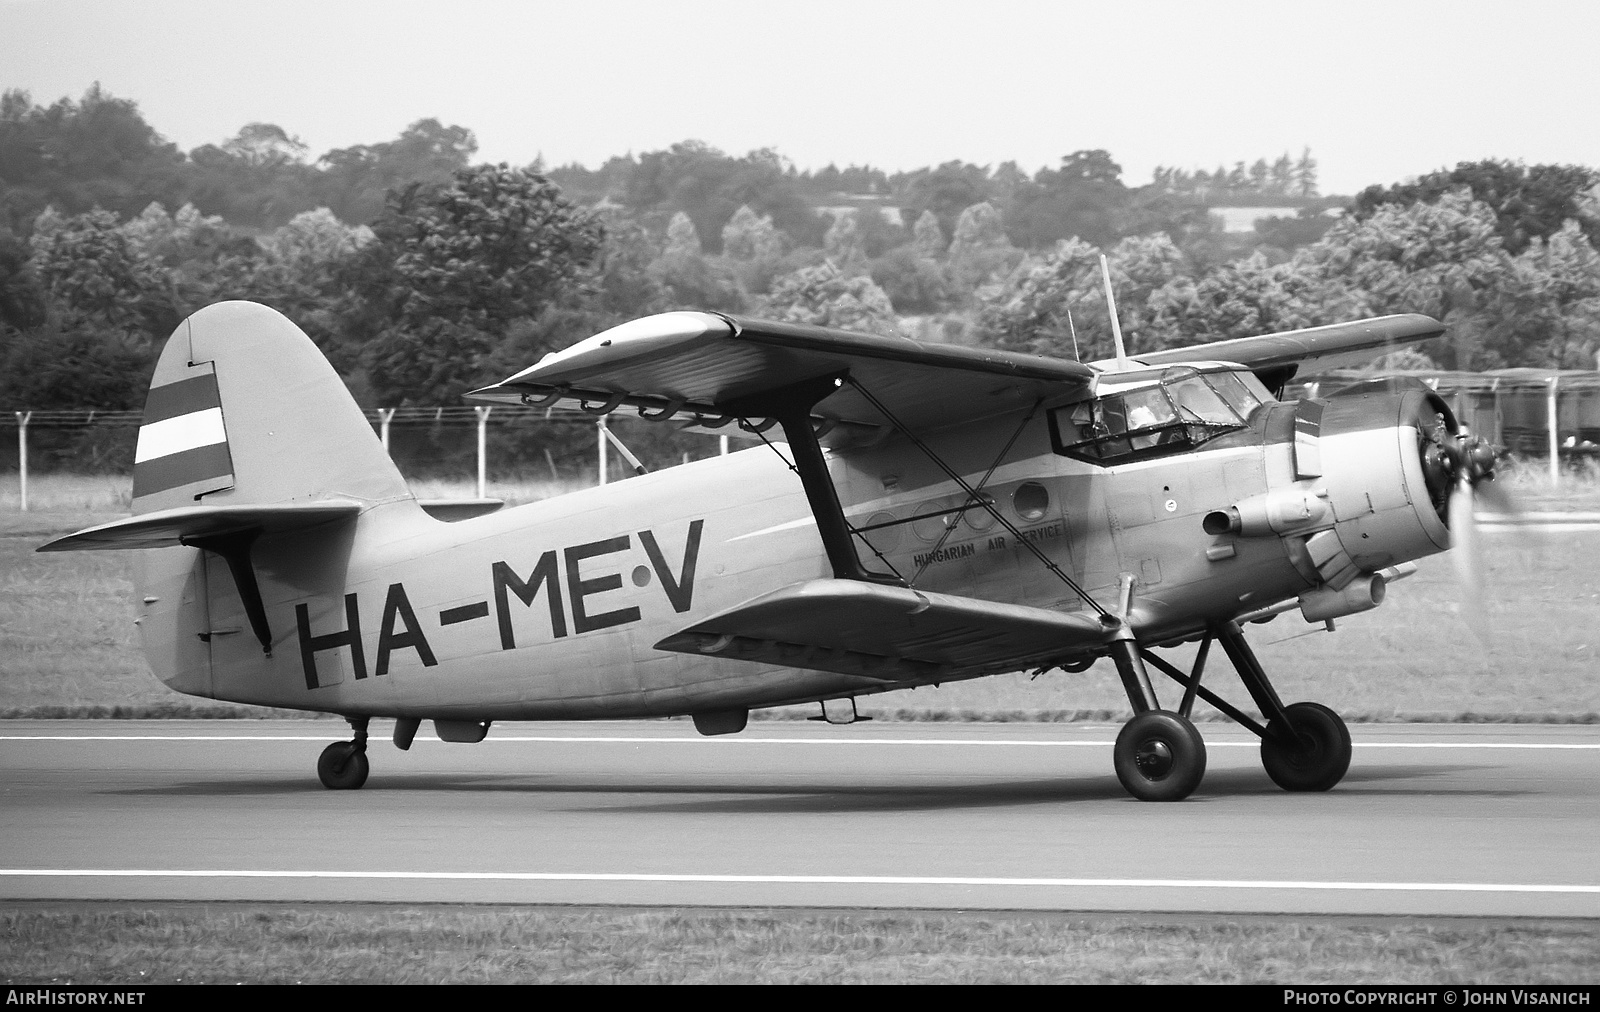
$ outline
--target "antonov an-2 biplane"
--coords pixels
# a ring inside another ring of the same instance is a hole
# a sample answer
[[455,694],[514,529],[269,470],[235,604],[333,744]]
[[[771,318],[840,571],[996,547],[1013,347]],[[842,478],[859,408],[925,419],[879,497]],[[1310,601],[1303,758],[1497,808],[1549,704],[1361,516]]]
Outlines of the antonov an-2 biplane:
[[[1364,383],[1323,399],[1275,400],[1290,375],[1361,362],[1444,330],[1427,316],[1393,316],[1088,363],[688,311],[648,316],[586,339],[472,396],[488,403],[576,404],[597,415],[628,409],[665,423],[741,427],[768,444],[465,520],[436,520],[413,495],[334,370],[300,329],[268,307],[231,301],[202,309],[181,324],[159,357],[138,438],[131,517],[59,538],[40,550],[141,549],[138,618],[151,668],[174,690],[219,700],[338,713],[351,723],[354,738],[328,745],[316,767],[327,788],[359,788],[368,776],[368,720],[394,718],[394,744],[405,750],[425,718],[444,741],[481,742],[493,721],[689,716],[703,735],[741,732],[752,708],[811,703],[847,722],[859,695],[1029,669],[1083,670],[1099,657],[1114,661],[1134,712],[1115,742],[1115,773],[1138,799],[1180,800],[1202,781],[1206,749],[1189,716],[1198,697],[1260,735],[1264,768],[1286,790],[1328,790],[1346,773],[1352,749],[1344,722],[1324,705],[1280,702],[1240,627],[1294,608],[1315,623],[1373,608],[1411,560],[1448,548],[1454,518],[1469,517],[1472,486],[1490,475],[1495,455],[1427,387]],[[1201,678],[1211,644],[1221,644],[1263,723],[1221,698]],[[1175,708],[1158,703],[1152,668],[1182,686]],[[1199,649],[1186,671],[1158,652],[1194,640]]]

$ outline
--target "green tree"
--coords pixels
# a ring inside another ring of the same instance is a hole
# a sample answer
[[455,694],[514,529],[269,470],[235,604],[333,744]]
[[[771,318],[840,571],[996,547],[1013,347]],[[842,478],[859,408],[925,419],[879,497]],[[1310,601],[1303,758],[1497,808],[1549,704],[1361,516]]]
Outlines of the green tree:
[[924,169],[895,176],[890,181],[896,192],[898,205],[902,208],[903,220],[916,220],[925,212],[932,212],[944,235],[953,235],[957,220],[964,209],[987,200],[990,195],[990,178],[984,167],[952,160],[933,169]]
[[340,372],[349,376],[359,371],[359,349],[343,338],[343,313],[348,296],[344,281],[362,247],[373,240],[372,230],[365,226],[344,224],[327,207],[301,213],[260,239],[254,256],[242,262],[236,289],[225,296],[261,302],[285,314],[312,337]]
[[596,214],[571,207],[547,178],[525,170],[485,165],[458,171],[448,185],[414,186],[392,196],[390,206],[373,225],[374,239],[362,246],[348,268],[353,301],[343,316],[351,337],[360,343],[374,393],[388,403],[449,403],[475,384],[499,378],[485,375],[484,361],[512,325],[589,294],[603,249],[603,228]]
[[953,296],[943,266],[934,259],[920,255],[916,245],[906,244],[889,251],[869,263],[869,275],[890,299],[896,312],[904,314],[925,314],[939,312],[947,308]]
[[131,345],[148,345],[167,335],[179,322],[170,295],[168,280],[159,263],[141,253],[112,212],[99,209],[68,217],[48,208],[36,218],[30,240],[30,265],[43,291],[48,315],[63,329],[77,327],[115,335]]
[[1048,253],[1029,256],[1002,286],[980,295],[975,327],[982,342],[1000,347],[1065,358],[1095,359],[1113,354],[1103,297],[1099,301],[1100,310],[1094,311],[1095,290],[1099,284],[1098,250],[1078,238],[1061,241]]
[[825,236],[823,248],[827,256],[846,273],[858,273],[864,269],[866,257],[864,239],[858,226],[856,212],[837,214]]
[[1023,258],[1022,253],[1013,247],[1006,233],[1000,211],[994,205],[984,202],[964,209],[958,219],[947,255],[947,269],[953,290],[961,297],[969,296],[981,286],[1001,281]]
[[760,308],[763,314],[777,320],[889,335],[897,333],[893,306],[888,297],[869,277],[862,275],[847,275],[831,262],[803,269],[774,280],[770,293]]
[[[980,297],[976,328],[983,341],[1003,347],[1066,358],[1081,356],[1085,360],[1112,357],[1115,351],[1100,264],[1100,251],[1079,239],[1063,240],[1047,254],[1030,256],[1002,286]],[[1130,355],[1184,342],[1183,324],[1194,298],[1194,283],[1187,274],[1184,257],[1170,238],[1162,235],[1122,239],[1107,255],[1121,328]]]
[[661,311],[666,305],[668,296],[658,278],[650,271],[655,249],[644,227],[615,205],[594,209],[604,227],[605,241],[601,265],[597,277],[598,292],[593,306],[602,314],[605,325]]
[[445,126],[432,117],[414,121],[393,141],[330,150],[317,161],[321,171],[316,182],[317,199],[347,223],[369,223],[384,210],[387,192],[414,183],[435,184],[448,182],[454,173],[466,168],[478,149],[473,131],[457,125]]
[[275,124],[251,123],[242,127],[238,134],[219,145],[205,145],[191,151],[187,191],[190,200],[205,212],[219,214],[233,224],[255,228],[273,228],[315,205],[316,172],[305,160],[306,146]]
[[748,205],[741,205],[722,229],[723,253],[730,259],[741,261],[753,261],[771,259],[783,255],[784,243],[782,235],[775,227],[769,215],[759,215]]
[[1360,221],[1371,217],[1387,206],[1408,207],[1418,203],[1435,203],[1451,192],[1466,188],[1476,200],[1488,206],[1495,215],[1496,231],[1509,254],[1520,254],[1534,238],[1547,239],[1572,219],[1579,220],[1592,245],[1600,241],[1600,219],[1584,214],[1584,196],[1600,182],[1600,170],[1568,165],[1536,165],[1530,167],[1507,161],[1460,162],[1453,170],[1428,173],[1414,182],[1387,187],[1373,186],[1362,191],[1351,205],[1350,214]]
[[686,213],[680,211],[674,214],[667,231],[664,254],[668,256],[698,256],[704,253],[703,245],[694,222]]
[[1259,252],[1238,261],[1219,266],[1194,284],[1192,297],[1181,304],[1180,334],[1173,344],[1196,344],[1283,331],[1334,321],[1324,318],[1321,297],[1324,291],[1317,278],[1304,272],[1298,264],[1272,264]]
[[665,245],[661,254],[651,265],[651,273],[666,293],[666,303],[674,308],[685,309],[737,311],[743,306],[734,271],[724,260],[705,256],[696,226],[687,213],[680,211],[675,213],[668,227]]
[[773,278],[786,271],[784,262],[789,251],[789,237],[775,227],[770,216],[759,215],[747,205],[742,205],[723,228],[722,236],[725,262],[732,271],[739,288],[747,298],[767,292]]
[[1077,236],[1094,245],[1109,245],[1123,233],[1122,217],[1132,195],[1120,180],[1121,168],[1105,150],[1076,151],[1064,157],[1058,170],[1042,169],[1028,184],[1018,187],[1011,202],[1004,209],[1007,233],[1015,244],[1028,249],[1047,249],[1059,240]]
[[629,173],[622,188],[621,201],[654,230],[676,213],[684,213],[693,221],[702,239],[720,240],[722,228],[741,205],[772,218],[776,227],[805,243],[819,246],[826,224],[818,219],[801,195],[800,180],[787,160],[771,149],[760,149],[737,160],[702,142],[691,140],[672,145],[668,150],[644,153]]
[[1509,269],[1509,259],[1499,236],[1494,211],[1462,189],[1445,194],[1435,202],[1402,206],[1388,203],[1366,217],[1348,217],[1337,222],[1321,240],[1295,258],[1337,289],[1326,301],[1344,304],[1364,315],[1399,312],[1421,312],[1443,320],[1455,313],[1469,313],[1477,308],[1481,294],[1493,287]]
[[1553,366],[1559,368],[1595,369],[1595,352],[1600,346],[1600,257],[1575,219],[1569,219],[1564,227],[1546,239],[1536,238],[1514,259],[1485,306],[1487,350],[1507,366]]
[[26,92],[11,89],[0,96],[0,205],[12,230],[25,236],[32,220],[48,205],[70,215],[100,207],[115,214],[132,215],[154,200],[174,201],[185,185],[183,155],[144,120],[135,102],[111,96],[96,83],[76,102],[66,97],[47,107],[36,106]]
[[917,257],[933,260],[942,259],[948,250],[949,243],[940,227],[937,219],[931,210],[925,210],[916,220],[913,230],[913,243]]

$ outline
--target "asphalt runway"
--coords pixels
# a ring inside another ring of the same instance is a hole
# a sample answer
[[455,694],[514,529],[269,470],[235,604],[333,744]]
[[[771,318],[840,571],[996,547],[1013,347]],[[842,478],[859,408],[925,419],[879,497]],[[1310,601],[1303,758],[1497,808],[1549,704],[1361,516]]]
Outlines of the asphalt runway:
[[1231,912],[1600,917],[1600,726],[1370,725],[1352,727],[1356,753],[1347,779],[1331,793],[1288,795],[1262,773],[1255,740],[1233,725],[1201,724],[1210,759],[1205,783],[1188,802],[1152,805],[1127,798],[1112,772],[1113,725],[753,722],[743,735],[702,739],[687,721],[497,725],[481,745],[438,743],[425,728],[408,754],[387,742],[390,722],[373,721],[372,778],[359,792],[324,791],[313,772],[317,753],[345,727],[329,721],[0,721],[0,899],[367,901]]

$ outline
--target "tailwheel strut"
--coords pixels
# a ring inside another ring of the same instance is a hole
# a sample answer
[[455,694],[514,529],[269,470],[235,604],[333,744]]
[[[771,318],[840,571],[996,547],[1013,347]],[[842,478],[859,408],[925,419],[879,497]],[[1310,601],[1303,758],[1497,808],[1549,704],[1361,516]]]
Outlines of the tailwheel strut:
[[346,720],[352,726],[353,740],[332,743],[323,750],[317,762],[317,773],[324,787],[335,790],[355,790],[364,785],[369,774],[369,764],[366,753],[369,717],[364,715],[346,716]]
[[[1326,706],[1305,701],[1284,706],[1236,622],[1229,621],[1209,630],[1197,654],[1193,670],[1188,675],[1146,649],[1139,652],[1142,658],[1186,688],[1179,713],[1187,718],[1194,699],[1201,698],[1261,738],[1261,759],[1268,776],[1283,789],[1297,792],[1330,790],[1347,773],[1353,751],[1349,731],[1341,718]],[[1218,640],[1266,723],[1262,725],[1199,683],[1212,639]]]

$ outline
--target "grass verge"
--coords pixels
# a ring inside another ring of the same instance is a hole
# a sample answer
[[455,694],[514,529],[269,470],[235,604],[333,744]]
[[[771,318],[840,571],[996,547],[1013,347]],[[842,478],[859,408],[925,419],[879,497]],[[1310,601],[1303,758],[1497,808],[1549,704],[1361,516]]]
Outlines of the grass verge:
[[87,983],[107,985],[190,983],[979,983],[1230,984],[1242,983],[1539,984],[1592,981],[1600,974],[1600,924],[1591,922],[1449,921],[1270,917],[750,910],[645,910],[373,906],[331,908],[252,904],[168,905],[81,904],[69,909],[28,906],[0,911],[0,973],[8,984]]

